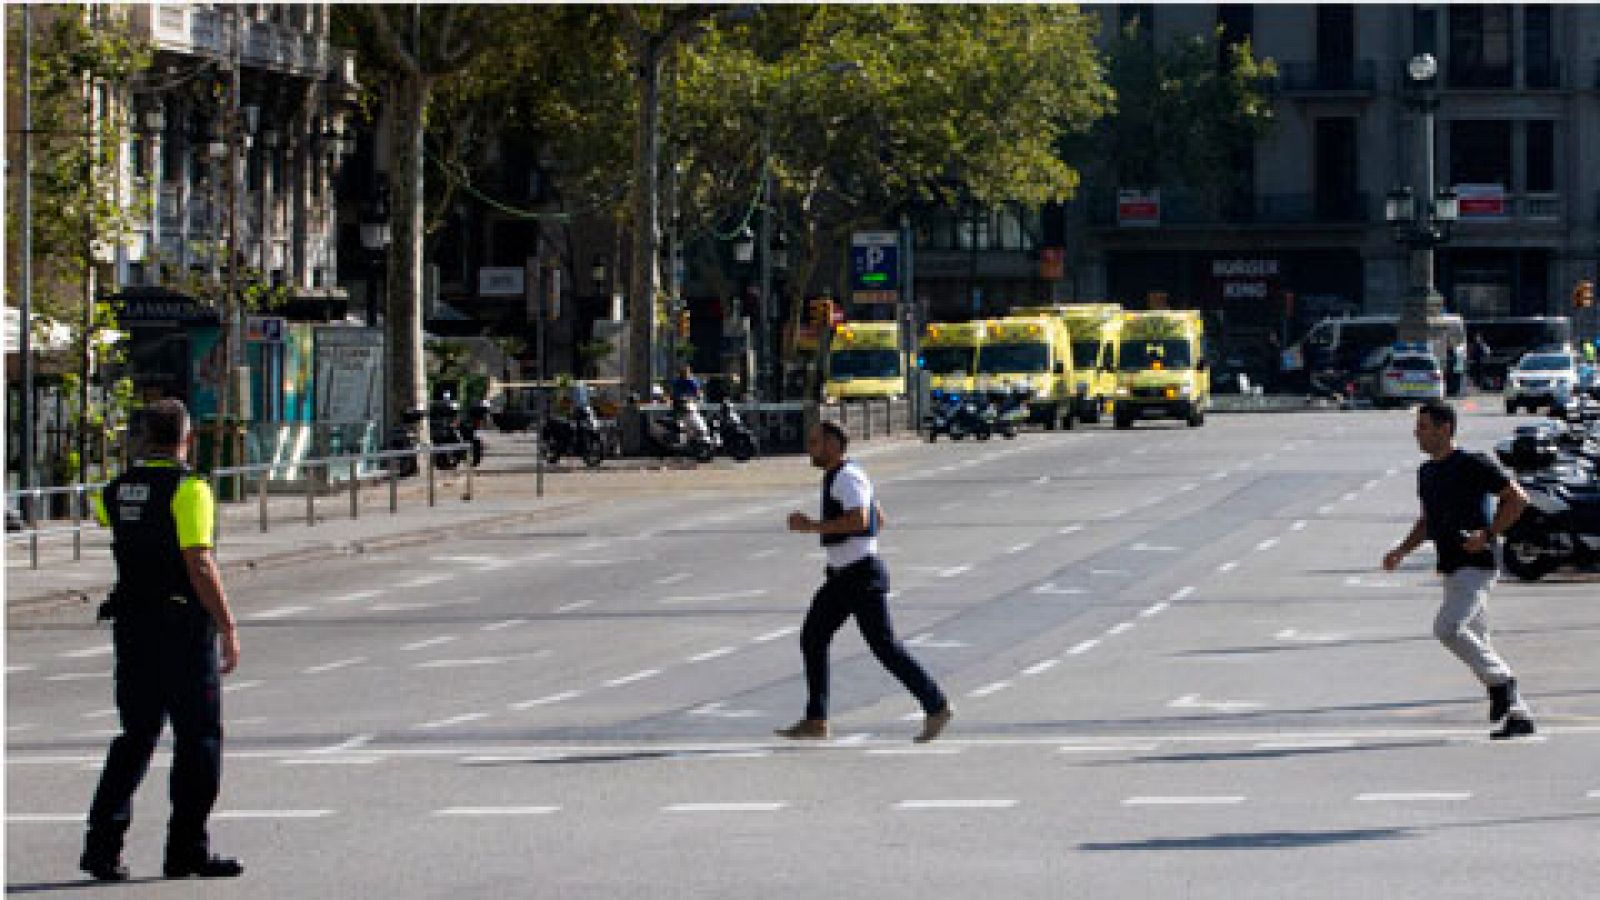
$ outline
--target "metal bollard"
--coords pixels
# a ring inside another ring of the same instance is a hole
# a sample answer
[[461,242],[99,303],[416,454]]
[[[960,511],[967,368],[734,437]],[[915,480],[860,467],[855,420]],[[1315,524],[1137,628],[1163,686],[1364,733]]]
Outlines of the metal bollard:
[[542,445],[543,440],[542,435],[536,435],[534,440],[536,463],[536,497],[542,498],[544,494],[544,451]]
[[74,528],[73,537],[73,561],[82,561],[82,526],[81,505],[84,495],[83,488],[79,486],[74,488],[69,496],[69,500]]
[[466,470],[465,475],[465,492],[461,502],[471,502],[473,498],[473,488],[474,470],[475,466],[472,463],[469,450],[467,459],[464,464]]
[[312,468],[308,465],[302,468],[302,472],[305,483],[306,515],[306,523],[308,527],[315,525],[315,512],[314,508],[315,496],[315,484]]
[[435,463],[433,449],[430,445],[426,454],[427,482],[427,503],[430,508],[435,507],[436,496]]
[[389,505],[391,514],[397,513],[398,507],[398,467],[395,456],[388,459],[390,463],[389,470]]
[[872,420],[873,416],[872,409],[872,405],[870,399],[862,403],[862,410],[864,414],[864,427],[863,440],[866,441],[870,440],[872,435]]
[[38,554],[39,548],[38,527],[36,522],[30,530],[29,544],[30,546],[30,568],[36,570],[39,568],[39,564]]
[[350,464],[350,518],[359,519],[359,500],[360,476],[357,458],[352,457]]
[[260,528],[262,533],[268,532],[269,528],[268,484],[272,470],[270,466],[258,475],[258,489]]

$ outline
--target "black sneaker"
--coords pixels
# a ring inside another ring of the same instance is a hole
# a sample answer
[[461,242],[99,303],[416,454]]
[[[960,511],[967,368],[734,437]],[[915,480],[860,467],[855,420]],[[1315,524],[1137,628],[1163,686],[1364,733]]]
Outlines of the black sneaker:
[[165,877],[172,878],[198,877],[203,878],[229,878],[241,876],[244,870],[242,864],[236,859],[212,855],[214,856],[185,859],[169,859],[164,863],[163,870]]
[[1490,736],[1491,740],[1501,740],[1534,735],[1536,731],[1536,727],[1531,719],[1521,716],[1509,716],[1501,727],[1491,732]]
[[1516,694],[1516,678],[1511,678],[1502,684],[1489,686],[1488,691],[1490,701],[1489,716],[1489,722],[1497,722],[1506,716],[1509,711],[1512,699]]
[[130,872],[117,855],[107,856],[85,852],[80,858],[80,869],[98,881],[111,882],[127,881],[130,877]]

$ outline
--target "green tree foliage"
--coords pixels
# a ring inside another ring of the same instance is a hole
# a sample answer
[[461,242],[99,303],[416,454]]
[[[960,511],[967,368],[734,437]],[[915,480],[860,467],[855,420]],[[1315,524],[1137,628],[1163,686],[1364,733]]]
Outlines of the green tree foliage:
[[1238,190],[1243,173],[1234,161],[1274,127],[1274,118],[1266,87],[1278,72],[1272,59],[1255,57],[1249,41],[1228,46],[1224,55],[1227,65],[1218,67],[1220,33],[1175,38],[1167,46],[1158,48],[1149,37],[1132,25],[1114,37],[1108,48],[1108,80],[1116,92],[1116,111],[1102,122],[1089,141],[1071,142],[1070,155],[1097,158],[1114,187],[1188,187],[1216,199]]

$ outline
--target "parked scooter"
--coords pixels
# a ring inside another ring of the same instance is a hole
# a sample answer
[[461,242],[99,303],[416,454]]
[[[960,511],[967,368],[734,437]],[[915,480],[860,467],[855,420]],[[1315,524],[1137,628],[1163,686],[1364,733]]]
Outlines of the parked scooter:
[[719,403],[717,414],[712,420],[711,439],[713,446],[725,452],[739,462],[747,462],[759,453],[759,444],[753,431],[728,400],[724,399]]
[[1009,441],[1017,437],[1029,415],[1028,405],[1029,393],[1027,386],[1014,386],[1009,389],[991,393],[990,398],[994,414],[993,430]]
[[480,465],[485,454],[485,443],[478,433],[488,427],[490,411],[490,405],[485,401],[479,401],[471,407],[467,416],[461,421],[460,430],[464,441],[471,444],[470,463],[475,468]]
[[[389,451],[420,451],[418,431],[427,414],[425,409],[418,407],[402,411],[399,423],[391,427],[385,441],[384,448]],[[409,477],[418,473],[419,469],[416,456],[412,454],[383,459],[383,468],[392,469],[400,477]]]
[[673,417],[649,419],[644,435],[657,456],[690,458],[700,462],[709,462],[714,458],[715,449],[711,439],[711,432],[699,410],[698,401],[690,396],[676,401]]
[[[447,395],[443,399],[433,404],[429,410],[429,427],[430,443],[435,447],[464,444],[466,440],[460,427],[459,405]],[[434,453],[434,465],[447,470],[455,468],[468,459],[468,451],[460,448],[448,450],[441,450]]]
[[923,418],[923,429],[930,443],[935,442],[940,434],[945,434],[953,440],[965,438],[965,430],[958,436],[952,429],[956,419],[956,415],[961,405],[961,398],[958,393],[935,390],[930,393],[930,407],[928,412]]

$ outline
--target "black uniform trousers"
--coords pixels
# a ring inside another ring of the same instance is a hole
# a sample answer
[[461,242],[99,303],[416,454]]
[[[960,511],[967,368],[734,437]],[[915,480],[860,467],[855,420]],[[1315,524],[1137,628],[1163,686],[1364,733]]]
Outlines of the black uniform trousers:
[[926,713],[936,713],[945,707],[947,700],[936,683],[895,637],[888,609],[889,573],[883,562],[876,557],[868,557],[850,565],[828,571],[828,578],[815,594],[803,624],[800,636],[808,693],[805,717],[813,719],[827,719],[830,674],[829,649],[833,636],[849,617],[854,616],[859,629],[875,658],[914,695]]
[[115,689],[122,733],[112,741],[90,811],[86,850],[109,857],[119,853],[132,816],[132,797],[146,773],[166,719],[171,721],[174,739],[170,786],[171,811],[166,848],[168,859],[204,858],[208,852],[207,822],[220,788],[222,734],[220,680],[215,625],[198,600],[176,600],[129,601],[114,621]]

